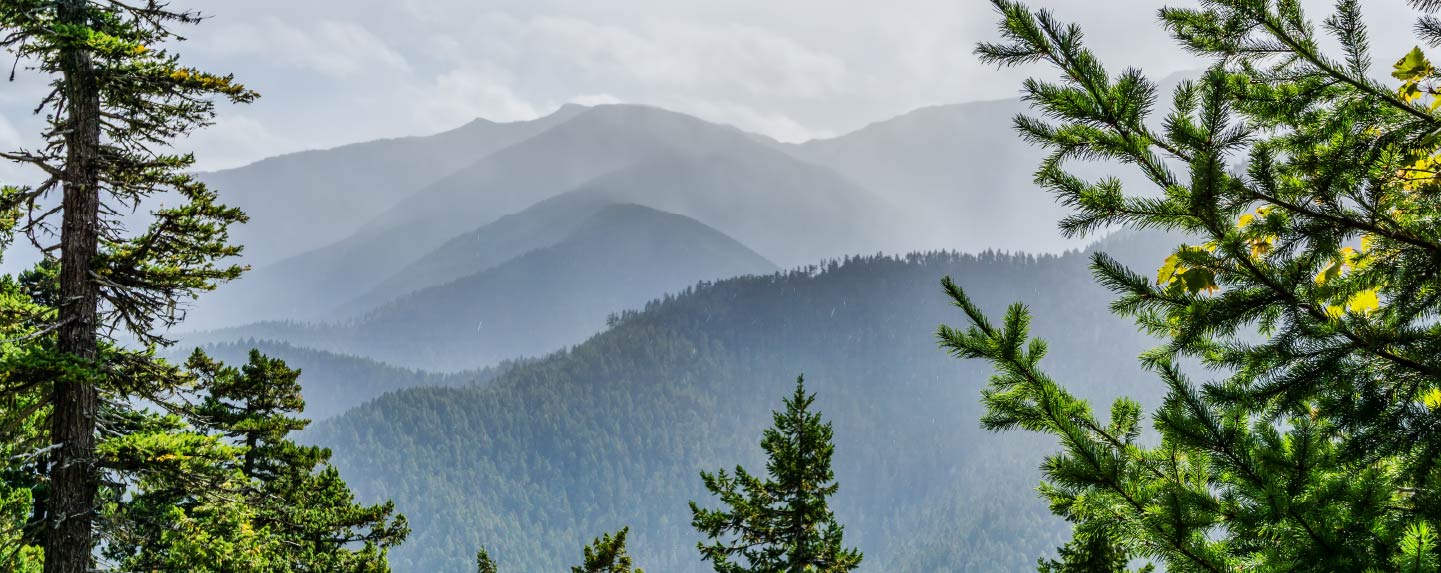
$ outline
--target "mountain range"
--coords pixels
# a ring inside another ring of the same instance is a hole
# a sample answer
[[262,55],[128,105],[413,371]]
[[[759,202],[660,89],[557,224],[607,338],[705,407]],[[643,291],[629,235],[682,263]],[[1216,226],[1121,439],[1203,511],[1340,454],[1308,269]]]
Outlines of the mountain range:
[[1068,342],[1050,360],[1082,395],[1100,400],[1122,393],[1155,400],[1156,391],[1131,365],[1151,340],[1107,311],[1108,294],[1089,280],[1087,255],[1104,250],[1145,267],[1163,259],[1175,237],[1123,234],[1083,250],[1053,229],[1063,209],[1028,182],[1041,153],[1002,133],[1023,104],[1012,100],[925,108],[839,137],[792,145],[666,110],[636,105],[568,106],[532,122],[496,123],[480,120],[434,136],[387,140],[289,155],[202,177],[253,217],[237,235],[254,270],[193,308],[181,348],[199,347],[234,364],[252,347],[299,367],[313,425],[304,439],[334,449],[338,466],[364,499],[396,501],[415,533],[391,558],[398,573],[468,571],[479,547],[520,573],[563,570],[569,554],[599,532],[631,526],[633,552],[646,570],[700,572],[685,502],[706,501],[696,472],[762,461],[754,442],[794,376],[805,373],[837,433],[838,514],[867,556],[866,569],[894,571],[1024,571],[1066,538],[1066,530],[1022,484],[1038,480],[1033,452],[1053,445],[1029,435],[982,435],[976,396],[987,372],[936,350],[935,325],[960,320],[941,295],[939,277],[953,275],[992,311],[1019,297],[1035,305],[1040,333]]
[[[193,336],[190,342],[216,342],[241,338],[280,340],[307,347],[358,355],[401,366],[452,371],[484,367],[509,358],[540,355],[565,345],[578,343],[605,325],[608,314],[702,281],[776,272],[777,266],[723,234],[692,219],[635,205],[592,202],[580,196],[578,201],[551,202],[497,223],[502,230],[481,229],[480,238],[535,246],[506,261],[471,274],[404,294],[349,321],[329,323],[265,322]],[[457,239],[475,252],[497,252],[471,235]],[[464,259],[422,259],[418,272],[428,264],[449,263],[448,270],[456,271]],[[545,235],[568,230],[556,243],[543,246]]]
[[[1021,105],[1015,100],[927,108],[833,139],[790,145],[665,110],[637,105],[567,106],[538,120],[502,124],[480,121],[433,136],[380,141],[286,156],[206,177],[251,212],[253,229],[275,229],[246,260],[256,267],[240,282],[224,286],[191,312],[184,340],[199,344],[258,338],[385,360],[401,366],[441,370],[477,368],[520,355],[538,355],[581,340],[601,327],[606,315],[696,281],[789,268],[847,254],[937,249],[1058,251],[1073,244],[1052,230],[1060,208],[1025,182],[1038,152],[1008,138],[995,142],[991,136]],[[586,276],[586,291],[564,298],[574,311],[559,317],[553,294],[521,281],[494,280],[544,259],[533,251],[555,248],[596,212],[626,204],[684,216],[734,240],[733,252],[752,251],[771,263],[734,267],[735,255],[690,259],[676,271],[672,259],[602,261],[625,253],[592,251],[586,260],[607,272]],[[429,307],[446,319],[442,328],[406,316]],[[634,272],[667,277],[661,283],[625,278]],[[535,332],[513,337],[505,328],[522,323]],[[447,310],[456,300],[468,300],[466,313]],[[301,200],[286,206],[278,188]],[[326,208],[344,202],[337,215]]]
[[[952,276],[992,313],[1019,297],[1036,312],[1036,332],[1056,343],[1044,366],[1072,390],[1104,407],[1121,393],[1155,406],[1164,386],[1149,381],[1134,358],[1154,341],[1108,311],[1109,293],[1089,280],[1089,251],[1045,256],[937,253],[854,257],[784,273],[736,278],[689,288],[626,313],[585,343],[512,368],[485,384],[454,388],[417,388],[391,393],[319,425],[306,437],[335,449],[338,466],[366,499],[392,499],[411,517],[412,537],[391,558],[398,573],[470,571],[475,550],[483,546],[509,570],[527,573],[563,570],[573,551],[598,533],[629,526],[631,553],[646,570],[694,573],[708,569],[697,556],[687,501],[709,504],[697,472],[742,465],[760,470],[759,435],[797,375],[804,374],[836,436],[837,513],[851,542],[866,551],[866,571],[1034,571],[1035,559],[1065,540],[1066,528],[1026,484],[1038,483],[1037,454],[1056,445],[1025,433],[987,434],[980,428],[978,394],[988,375],[985,365],[954,359],[936,347],[935,327],[964,321],[940,291],[939,277]],[[1142,266],[1160,260],[1174,243],[1160,235],[1126,235],[1093,247]]]

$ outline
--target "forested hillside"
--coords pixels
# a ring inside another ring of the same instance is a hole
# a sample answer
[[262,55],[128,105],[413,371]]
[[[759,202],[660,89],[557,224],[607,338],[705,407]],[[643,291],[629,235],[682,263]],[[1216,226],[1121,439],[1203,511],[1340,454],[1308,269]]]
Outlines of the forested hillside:
[[[514,366],[508,363],[480,370],[440,373],[398,367],[361,357],[294,346],[286,343],[267,340],[246,339],[234,342],[211,344],[201,348],[210,356],[229,365],[246,363],[250,349],[256,349],[271,358],[282,360],[291,368],[301,370],[300,383],[305,401],[304,417],[314,420],[326,419],[391,391],[419,387],[456,387],[483,384],[498,372]],[[182,346],[171,355],[182,361],[190,348]]]
[[[786,274],[725,280],[693,288],[624,315],[615,326],[577,347],[506,372],[484,387],[414,389],[391,394],[312,429],[311,440],[335,448],[339,465],[364,497],[395,499],[415,530],[408,544],[392,555],[398,572],[468,572],[475,549],[483,545],[512,572],[558,571],[593,534],[631,525],[630,545],[638,563],[653,571],[701,571],[685,502],[705,499],[697,471],[758,462],[757,436],[800,372],[836,432],[837,516],[847,527],[847,541],[864,549],[868,571],[1027,571],[1065,538],[1066,524],[1052,518],[1028,486],[1036,480],[1036,453],[1051,446],[1035,437],[985,435],[978,427],[977,391],[988,376],[987,369],[948,358],[935,348],[934,328],[952,312],[938,286],[945,274],[966,283],[991,310],[1020,296],[1049,319],[1037,329],[1069,342],[1052,357],[1052,365],[1083,384],[1082,394],[1100,397],[1126,393],[1154,398],[1158,393],[1130,364],[1149,343],[1132,325],[1109,314],[1107,294],[1088,279],[1086,256],[968,255],[934,253],[901,257],[859,257]],[[1153,260],[1176,242],[1172,239],[1148,234],[1109,241],[1102,247],[1128,260]]]

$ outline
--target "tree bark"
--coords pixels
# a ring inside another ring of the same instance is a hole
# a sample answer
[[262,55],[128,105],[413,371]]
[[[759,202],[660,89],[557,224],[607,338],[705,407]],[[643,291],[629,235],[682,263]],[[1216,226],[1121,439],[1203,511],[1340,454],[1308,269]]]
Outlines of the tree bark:
[[[84,46],[65,49],[61,61],[67,107],[66,158],[63,179],[60,288],[58,351],[89,367],[98,357],[97,329],[98,285],[90,275],[99,244],[99,232],[100,102],[98,82],[91,55]],[[95,543],[92,529],[99,478],[95,462],[95,440],[98,397],[95,381],[85,376],[70,376],[55,382],[51,423],[52,442],[58,445],[51,463],[50,515],[45,540],[45,573],[83,573],[91,570]],[[87,26],[87,0],[59,0],[58,20],[62,23]]]

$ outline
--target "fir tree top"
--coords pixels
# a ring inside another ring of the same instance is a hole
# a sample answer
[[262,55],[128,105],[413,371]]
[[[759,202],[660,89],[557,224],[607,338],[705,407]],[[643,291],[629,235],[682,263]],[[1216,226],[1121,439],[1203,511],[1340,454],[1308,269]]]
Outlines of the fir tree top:
[[862,560],[861,552],[843,546],[843,526],[837,522],[827,500],[839,490],[830,462],[834,453],[832,424],[823,421],[821,414],[810,410],[816,396],[806,393],[803,377],[798,377],[793,395],[784,402],[785,410],[773,412],[773,426],[765,431],[760,445],[767,455],[767,476],[764,480],[737,465],[732,476],[725,471],[700,473],[707,489],[719,498],[725,509],[704,509],[692,501],[693,526],[712,541],[697,544],[703,559],[711,562],[717,573],[765,572],[772,573],[837,573],[854,570]]

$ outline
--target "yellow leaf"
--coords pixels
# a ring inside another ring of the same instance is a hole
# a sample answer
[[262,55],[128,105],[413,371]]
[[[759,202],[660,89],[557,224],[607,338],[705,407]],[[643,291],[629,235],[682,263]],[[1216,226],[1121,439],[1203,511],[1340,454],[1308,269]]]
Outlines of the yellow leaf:
[[1315,282],[1319,285],[1323,285],[1340,276],[1342,270],[1344,265],[1344,259],[1337,258],[1333,263],[1316,275]]
[[1416,46],[1394,64],[1392,76],[1404,82],[1416,82],[1433,72],[1432,66],[1420,48]]
[[1175,281],[1180,262],[1178,254],[1171,254],[1164,262],[1157,275],[1157,285],[1165,285]]
[[1274,245],[1277,238],[1275,235],[1267,235],[1250,240],[1251,251],[1252,257],[1259,257],[1269,253]]
[[1433,388],[1423,395],[1422,401],[1425,406],[1430,409],[1433,410],[1441,409],[1441,388]]
[[1353,312],[1364,315],[1373,312],[1380,307],[1377,289],[1371,288],[1357,293],[1350,298],[1347,303],[1348,309]]
[[1255,216],[1251,214],[1243,214],[1239,219],[1237,225],[1238,228],[1244,228],[1248,226],[1254,222]]
[[1423,93],[1417,83],[1407,82],[1398,90],[1398,94],[1403,101],[1410,103],[1420,99]]

